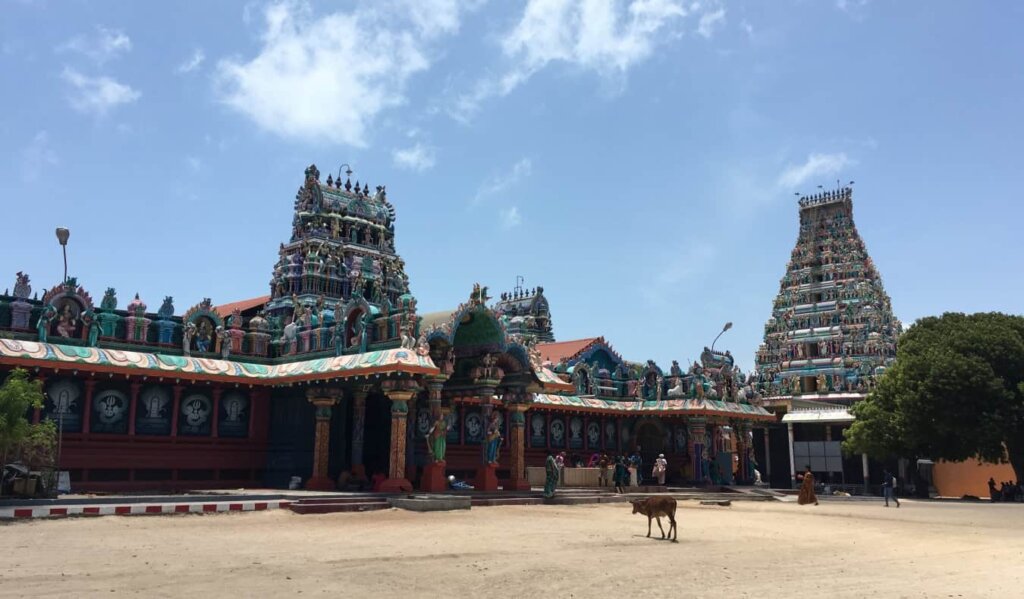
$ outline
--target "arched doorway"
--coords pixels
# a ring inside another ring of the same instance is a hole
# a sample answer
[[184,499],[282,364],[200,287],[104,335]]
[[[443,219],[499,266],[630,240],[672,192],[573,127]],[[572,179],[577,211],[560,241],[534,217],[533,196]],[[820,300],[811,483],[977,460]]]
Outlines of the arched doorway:
[[[666,453],[669,448],[666,442],[667,435],[665,426],[658,420],[652,419],[646,419],[639,422],[636,427],[635,438],[636,445],[639,445],[641,449],[641,455],[645,469],[647,469],[648,465],[652,465],[659,454]],[[645,472],[645,476],[650,474]]]

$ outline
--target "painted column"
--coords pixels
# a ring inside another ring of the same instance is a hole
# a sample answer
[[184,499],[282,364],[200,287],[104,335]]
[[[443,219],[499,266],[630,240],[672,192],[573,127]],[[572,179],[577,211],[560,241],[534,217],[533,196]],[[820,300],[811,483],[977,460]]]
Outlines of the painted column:
[[[408,403],[416,394],[416,390],[395,388],[389,385],[385,387],[385,393],[391,402],[391,424],[389,466],[389,477],[381,484],[380,491],[392,493],[412,491],[412,484],[406,477],[405,467],[408,414]],[[396,383],[399,381],[385,381],[389,383]]]
[[338,402],[337,391],[325,389],[308,389],[306,399],[316,407],[315,418],[315,433],[312,474],[305,485],[307,489],[321,491],[334,490],[335,486],[328,473],[329,459],[330,427],[333,406]]
[[[85,402],[83,412],[82,431],[84,435],[90,432],[90,428],[92,407],[92,403],[95,387],[98,382],[94,379],[89,379],[85,381]],[[134,428],[130,429],[132,435],[134,432]]]
[[[499,487],[497,476],[497,464],[488,464],[486,457],[486,447],[487,443],[485,434],[485,439],[481,447],[480,464],[477,469],[477,474],[474,486],[476,490],[485,491],[497,491]],[[478,390],[478,396],[482,409],[482,414],[485,432],[488,429],[493,408],[493,397],[495,389],[491,387],[483,387]]]
[[765,483],[770,481],[771,469],[770,446],[769,438],[770,428],[766,427],[764,429],[765,462],[764,466],[765,474]]
[[[427,449],[428,458],[420,480],[420,490],[430,492],[445,492],[448,488],[448,482],[446,478],[446,464],[444,460],[435,460],[432,449]],[[442,406],[442,395],[446,376],[430,377],[428,381],[428,401],[431,426],[435,424],[438,420],[445,416]],[[424,439],[426,444],[431,443],[430,439]]]
[[[130,402],[128,416],[128,432],[129,436],[134,436],[135,432],[137,408],[140,390],[142,385],[137,382],[130,385]],[[87,390],[87,405],[91,405],[91,395]]]
[[178,424],[181,398],[185,387],[176,384],[172,389],[173,393],[173,400],[171,418],[171,437],[176,437],[178,433]]
[[796,488],[796,474],[794,454],[794,432],[793,423],[787,423],[789,460],[791,484],[791,488]]
[[864,484],[864,490],[866,496],[869,492],[869,486],[870,482],[869,473],[869,465],[868,456],[866,453],[862,455],[862,465]]
[[[223,392],[223,388],[219,387],[215,387],[212,391],[212,409],[211,432],[211,438],[218,438],[220,402]],[[225,342],[229,342],[227,339]]]
[[416,479],[416,464],[415,466],[416,439],[417,399],[414,395],[408,403],[407,430],[405,466],[405,479],[412,481]]
[[[42,407],[34,408],[32,418],[32,424],[37,424],[41,421],[42,413]],[[46,377],[41,374],[36,376],[36,380],[40,381],[40,386],[45,395],[46,386],[45,388],[46,381]],[[83,427],[83,431],[88,430]],[[88,407],[91,409],[91,406]]]
[[704,445],[706,430],[706,419],[701,417],[692,417],[687,422],[687,428],[689,451],[692,463],[692,477],[695,482],[699,483],[704,481],[708,473],[704,471],[704,453],[706,449]]
[[530,485],[526,474],[525,453],[525,429],[526,419],[525,414],[529,404],[517,402],[508,404],[506,428],[506,433],[509,437],[510,447],[510,476],[503,488],[507,491],[513,491],[530,490]]
[[356,388],[353,397],[353,422],[352,426],[351,467],[354,478],[358,480],[366,480],[365,466],[363,460],[365,417],[365,409],[369,386],[361,386]]

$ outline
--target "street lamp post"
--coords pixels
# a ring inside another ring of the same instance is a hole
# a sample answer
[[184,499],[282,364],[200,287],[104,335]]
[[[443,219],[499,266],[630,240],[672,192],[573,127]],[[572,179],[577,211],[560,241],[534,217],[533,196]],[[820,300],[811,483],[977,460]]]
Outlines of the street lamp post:
[[716,337],[712,344],[711,349],[713,352],[715,344],[720,337],[726,332],[732,328],[733,324],[732,322],[727,322],[724,326],[722,330]]
[[67,283],[67,257],[66,248],[70,233],[68,228],[63,227],[58,227],[55,232],[62,249],[64,264],[64,282]]

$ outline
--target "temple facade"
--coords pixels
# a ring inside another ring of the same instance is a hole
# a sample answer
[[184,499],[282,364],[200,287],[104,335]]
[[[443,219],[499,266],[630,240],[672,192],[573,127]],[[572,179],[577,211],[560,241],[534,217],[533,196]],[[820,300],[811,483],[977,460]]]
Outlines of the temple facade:
[[896,355],[897,340],[903,327],[896,318],[879,274],[854,224],[851,186],[799,199],[799,235],[765,327],[764,341],[756,353],[757,371],[756,384],[770,409],[783,415],[783,426],[771,429],[772,443],[766,442],[771,480],[774,486],[789,486],[808,464],[821,479],[837,485],[869,483],[872,469],[864,456],[844,457],[840,450],[843,430],[854,420],[846,408],[864,398]]
[[658,453],[666,453],[673,482],[724,483],[753,478],[753,429],[775,419],[760,406],[759,390],[735,368],[730,355],[708,351],[685,371],[676,363],[665,373],[655,362],[627,362],[602,337],[555,343],[550,306],[542,288],[517,289],[492,302],[486,287],[475,285],[465,302],[451,310],[421,316],[394,243],[396,212],[384,188],[326,178],[310,165],[296,196],[291,230],[273,266],[268,296],[218,305],[208,298],[179,313],[168,295],[154,312],[137,294],[122,308],[115,289],[106,289],[97,305],[87,288],[71,277],[39,294],[27,274],[18,272],[14,288],[0,296],[0,374],[24,367],[45,383],[46,405],[28,417],[57,421],[64,442],[59,469],[69,471],[75,490],[185,489],[236,486],[286,487],[297,476],[307,488],[324,490],[365,485],[381,491],[443,490],[449,473],[468,480],[480,490],[529,489],[528,466],[541,466],[547,453],[562,451],[585,462],[593,453],[641,453],[649,465]]

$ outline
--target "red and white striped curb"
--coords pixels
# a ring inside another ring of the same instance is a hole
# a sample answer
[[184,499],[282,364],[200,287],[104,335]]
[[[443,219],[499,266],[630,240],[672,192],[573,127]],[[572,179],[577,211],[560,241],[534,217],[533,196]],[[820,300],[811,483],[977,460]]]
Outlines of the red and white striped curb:
[[15,519],[78,516],[127,515],[156,515],[165,514],[258,511],[287,508],[292,501],[281,500],[267,501],[219,502],[211,503],[170,503],[148,504],[144,503],[128,504],[44,506],[28,507],[0,508],[0,519]]

